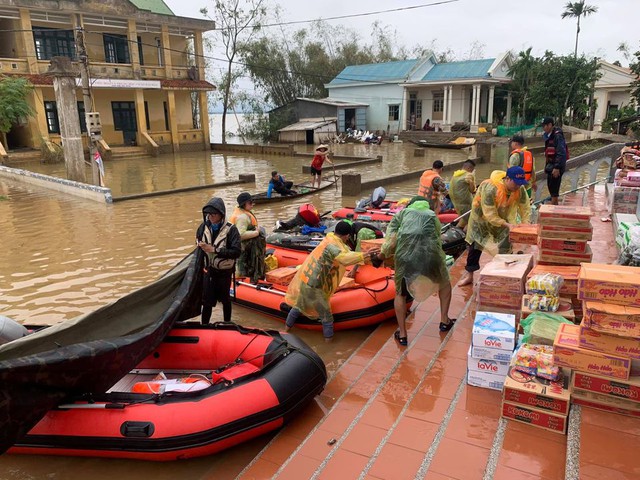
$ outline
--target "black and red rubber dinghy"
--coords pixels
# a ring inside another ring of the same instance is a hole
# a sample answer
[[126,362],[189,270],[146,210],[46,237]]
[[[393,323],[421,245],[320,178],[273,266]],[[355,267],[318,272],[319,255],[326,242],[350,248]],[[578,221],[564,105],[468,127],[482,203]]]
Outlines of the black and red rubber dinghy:
[[[104,394],[95,394],[76,399],[49,411],[31,431],[17,442],[9,453],[90,456],[166,461],[209,455],[281,427],[324,389],[327,377],[324,362],[297,336],[221,323],[205,326],[186,323],[175,326],[152,353]],[[186,392],[136,393],[131,391],[159,392],[158,385],[163,381],[154,381],[161,372],[170,380],[190,378],[204,381],[204,389]]]

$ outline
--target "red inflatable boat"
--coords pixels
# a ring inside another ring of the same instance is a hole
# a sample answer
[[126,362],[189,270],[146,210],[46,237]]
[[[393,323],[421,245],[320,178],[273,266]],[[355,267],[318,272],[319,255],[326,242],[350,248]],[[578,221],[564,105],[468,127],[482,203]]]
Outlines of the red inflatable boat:
[[[332,216],[337,219],[344,219],[353,217],[353,220],[368,221],[390,222],[394,215],[404,207],[397,207],[397,202],[392,201],[384,203],[382,208],[367,207],[366,209],[358,209],[354,207],[344,207],[333,212]],[[441,213],[437,215],[442,225],[452,222],[458,218],[458,214],[454,211],[450,211],[445,213]]]
[[324,363],[303,341],[293,335],[241,327],[232,323],[226,324],[217,323],[207,326],[184,324],[174,327],[155,351],[104,394],[79,398],[48,412],[32,430],[10,449],[11,453],[110,457],[161,461],[183,459],[212,454],[278,428],[288,421],[323,389],[327,378]]

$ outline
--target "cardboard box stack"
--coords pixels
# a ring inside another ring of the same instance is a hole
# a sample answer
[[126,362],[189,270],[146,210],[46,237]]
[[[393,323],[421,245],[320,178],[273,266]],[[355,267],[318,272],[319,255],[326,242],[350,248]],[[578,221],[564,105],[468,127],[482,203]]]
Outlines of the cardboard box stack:
[[592,228],[590,219],[593,214],[589,207],[574,206],[542,205],[539,211],[539,237],[538,242],[539,252],[538,263],[549,265],[579,265],[584,262],[591,262],[592,253],[588,243],[592,238]]
[[[535,275],[550,273],[561,275],[563,278],[563,283],[559,293],[561,298],[559,308],[555,313],[559,314],[575,323],[579,323],[582,318],[583,314],[582,302],[577,298],[578,282],[578,278],[580,270],[580,266],[537,265],[528,273],[527,280]],[[532,312],[523,305],[522,314],[522,318],[525,318]]]
[[572,384],[572,402],[585,406],[640,417],[640,273],[637,268],[614,265],[583,264],[580,271],[578,285],[578,297],[583,303],[584,316],[580,325],[562,325],[554,341],[554,364],[574,369]]
[[475,316],[472,335],[472,343],[468,353],[468,360],[467,383],[470,385],[498,390],[502,390],[509,367],[509,362],[515,346],[516,334],[515,316],[511,314],[478,311]]

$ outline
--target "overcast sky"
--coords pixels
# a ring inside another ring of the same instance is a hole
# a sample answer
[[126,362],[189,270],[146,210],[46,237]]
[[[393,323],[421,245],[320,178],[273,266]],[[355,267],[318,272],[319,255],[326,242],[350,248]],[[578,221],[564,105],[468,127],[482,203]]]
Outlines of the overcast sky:
[[[484,43],[484,58],[495,57],[508,50],[519,51],[532,46],[534,55],[541,55],[548,49],[557,54],[569,54],[574,52],[576,24],[574,19],[560,19],[565,1],[557,0],[460,0],[453,3],[416,9],[331,21],[331,25],[346,25],[360,33],[366,43],[370,42],[371,23],[377,20],[396,29],[399,41],[409,47],[417,44],[430,45],[434,38],[439,51],[450,47],[459,58],[465,55],[473,41]],[[632,52],[640,50],[640,32],[637,21],[640,0],[588,0],[588,4],[598,6],[598,12],[582,19],[578,52],[600,57],[611,62],[618,59],[626,67],[629,62],[616,50],[621,41],[627,42]],[[271,0],[271,5],[279,4],[287,21],[308,20],[335,16],[357,14],[427,4],[430,0],[369,0],[365,2],[350,2],[342,0]],[[198,10],[204,6],[213,9],[213,0],[164,0],[176,15],[202,18]],[[296,25],[300,29],[306,24]]]

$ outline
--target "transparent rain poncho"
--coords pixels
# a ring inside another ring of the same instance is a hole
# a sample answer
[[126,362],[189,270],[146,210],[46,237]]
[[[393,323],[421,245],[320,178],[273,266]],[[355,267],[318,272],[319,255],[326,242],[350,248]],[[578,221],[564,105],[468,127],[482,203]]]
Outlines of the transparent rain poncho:
[[330,312],[329,298],[337,289],[346,271],[347,266],[365,263],[363,253],[351,251],[347,245],[337,236],[333,233],[329,233],[316,248],[312,251],[298,270],[288,288],[285,298],[286,303],[299,309],[309,319],[325,318]]
[[[531,214],[530,201],[524,186],[514,192],[508,192],[503,180],[507,172],[497,170],[492,173],[489,179],[482,182],[478,189],[474,198],[467,228],[466,242],[470,244],[475,242],[477,247],[492,255],[499,253],[510,253],[511,247],[507,223],[529,223]],[[516,222],[519,214],[521,222]]]
[[472,191],[475,191],[475,178],[474,174],[462,169],[455,171],[450,182],[449,195],[458,214],[461,215],[469,211],[472,207],[473,195]]
[[400,293],[402,278],[406,283],[408,291],[415,300],[422,301],[440,289],[440,285],[450,280],[445,260],[445,254],[442,248],[441,235],[441,225],[435,213],[430,209],[427,200],[418,200],[394,216],[386,232],[386,239],[381,250],[386,257],[395,256],[395,273],[396,293]]

